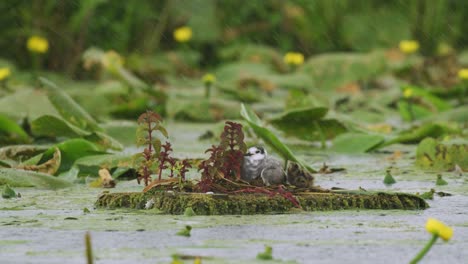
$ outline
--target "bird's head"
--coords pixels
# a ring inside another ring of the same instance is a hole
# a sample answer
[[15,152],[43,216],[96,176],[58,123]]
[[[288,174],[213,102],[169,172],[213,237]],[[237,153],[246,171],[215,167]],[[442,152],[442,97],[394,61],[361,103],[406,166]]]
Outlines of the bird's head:
[[267,154],[266,150],[262,147],[258,146],[253,146],[255,147],[250,147],[244,155],[246,158],[252,161],[258,161],[262,160],[266,158]]

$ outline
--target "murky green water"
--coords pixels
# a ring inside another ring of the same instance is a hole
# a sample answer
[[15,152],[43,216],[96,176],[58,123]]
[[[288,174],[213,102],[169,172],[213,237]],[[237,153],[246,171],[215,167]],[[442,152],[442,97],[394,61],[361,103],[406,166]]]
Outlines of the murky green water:
[[[0,263],[85,263],[84,250],[84,235],[87,230],[91,232],[94,251],[99,263],[170,263],[172,253],[205,256],[203,263],[265,263],[255,259],[257,253],[262,252],[265,245],[272,245],[274,258],[278,261],[298,263],[407,263],[424,245],[429,238],[424,226],[428,217],[435,217],[455,228],[454,238],[446,243],[439,240],[422,263],[465,263],[468,258],[468,175],[458,176],[449,172],[442,174],[450,185],[434,188],[454,195],[446,197],[437,197],[428,203],[432,207],[424,211],[384,211],[380,210],[320,212],[313,212],[282,215],[232,216],[198,216],[192,217],[160,215],[153,211],[113,210],[94,210],[93,204],[101,190],[82,186],[56,191],[49,191],[20,188],[16,189],[23,195],[20,199],[0,200]],[[317,184],[323,187],[359,188],[414,192],[424,192],[435,187],[435,174],[420,171],[412,166],[414,154],[409,148],[407,153],[395,161],[389,160],[390,154],[371,154],[351,156],[320,156],[301,150],[301,156],[318,167],[324,162],[334,167],[344,167],[348,171],[316,176]],[[185,136],[175,135],[173,140],[175,152],[182,151],[189,156],[212,143],[187,144],[203,131],[194,125],[194,131]],[[384,170],[393,165],[392,173],[398,182],[390,188],[383,185]],[[115,191],[138,191],[143,188],[134,181],[119,183]],[[192,236],[188,238],[174,235],[187,224],[193,226]],[[84,213],[83,208],[88,208],[90,212]]]

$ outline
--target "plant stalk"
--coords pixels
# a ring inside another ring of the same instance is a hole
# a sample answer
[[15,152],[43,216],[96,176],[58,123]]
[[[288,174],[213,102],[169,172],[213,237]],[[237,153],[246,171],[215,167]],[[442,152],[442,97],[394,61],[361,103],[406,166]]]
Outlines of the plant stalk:
[[410,261],[410,264],[415,264],[419,262],[426,254],[431,248],[436,241],[438,237],[437,235],[433,235],[432,237],[422,250],[421,250],[415,258]]

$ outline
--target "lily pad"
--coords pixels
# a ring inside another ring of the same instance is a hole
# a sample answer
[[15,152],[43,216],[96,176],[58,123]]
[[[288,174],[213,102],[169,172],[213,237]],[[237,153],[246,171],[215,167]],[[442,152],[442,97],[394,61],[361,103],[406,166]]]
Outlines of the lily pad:
[[259,117],[255,114],[251,108],[243,104],[241,106],[241,116],[246,120],[249,125],[253,130],[257,136],[261,138],[264,142],[277,152],[284,159],[288,161],[293,161],[299,164],[311,172],[315,172],[315,170],[310,167],[296,157],[288,147],[280,141],[278,137],[268,129],[263,126]]
[[269,120],[272,125],[286,133],[286,135],[291,135],[302,139],[314,141],[318,140],[334,138],[336,136],[346,131],[346,127],[337,120],[331,119],[324,120],[322,119],[327,113],[328,109],[324,107],[308,107],[310,108],[295,109],[287,111],[284,113]]
[[422,168],[427,169],[438,171],[442,171],[453,170],[457,164],[462,170],[468,170],[468,144],[466,141],[462,142],[444,143],[438,141],[433,138],[427,138],[420,142],[416,151],[416,164]]
[[0,185],[4,185],[8,184],[12,187],[35,187],[47,189],[57,189],[71,187],[72,183],[62,180],[50,175],[36,172],[14,169],[0,168]]
[[1,114],[0,115],[0,145],[7,144],[11,144],[26,143],[30,141],[29,137],[25,131],[15,122],[12,120]]
[[101,153],[99,147],[92,143],[84,139],[71,139],[60,143],[48,149],[45,153],[41,154],[42,156],[40,160],[39,159],[39,164],[43,163],[52,158],[56,148],[60,149],[61,155],[61,161],[60,166],[56,173],[59,174],[66,171],[70,169],[74,163],[78,159],[86,156],[95,155]]
[[94,119],[74,100],[66,93],[61,89],[58,88],[55,84],[50,81],[46,79],[41,77],[40,80],[44,85],[47,89],[48,93],[48,97],[50,101],[55,107],[60,114],[65,120],[78,127],[82,129],[93,131],[98,131],[102,130]]
[[59,137],[64,137],[71,138],[84,136],[89,134],[90,132],[84,130],[68,122],[60,117],[49,115],[45,115],[36,119],[31,122],[31,129],[32,133],[36,136]]
[[427,137],[432,137],[436,138],[441,136],[449,132],[455,132],[454,130],[446,126],[439,124],[434,124],[428,123],[419,127],[411,129],[401,132],[398,136],[383,143],[380,147],[382,147],[397,143],[406,143],[404,144],[413,143],[418,143],[423,139]]
[[374,149],[384,141],[384,137],[379,135],[368,134],[360,133],[346,133],[340,135],[333,140],[333,145],[330,149],[331,151],[343,153],[364,153]]

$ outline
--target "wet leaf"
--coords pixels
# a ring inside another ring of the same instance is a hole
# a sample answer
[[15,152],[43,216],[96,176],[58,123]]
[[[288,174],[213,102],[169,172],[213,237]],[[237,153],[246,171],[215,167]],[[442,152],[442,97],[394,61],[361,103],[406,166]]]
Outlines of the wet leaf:
[[384,53],[380,51],[377,51],[366,54],[350,53],[334,53],[315,56],[308,60],[301,69],[301,71],[313,77],[316,87],[327,90],[334,89],[352,82],[371,78],[384,71],[386,66],[386,59]]
[[63,137],[72,138],[84,136],[90,134],[90,132],[84,130],[68,122],[60,117],[48,115],[44,115],[36,119],[31,122],[31,129],[32,133],[36,136],[59,137]]
[[360,133],[346,133],[338,136],[333,140],[333,146],[329,149],[332,151],[342,153],[364,153],[374,149],[384,142],[384,137],[379,135],[368,134]]
[[8,184],[13,187],[35,187],[47,189],[57,189],[71,187],[73,184],[69,182],[62,180],[50,175],[36,172],[22,170],[16,169],[12,169],[0,168],[0,185]]
[[112,174],[117,178],[125,173],[132,168],[132,164],[133,160],[132,155],[120,154],[103,154],[101,155],[93,155],[80,158],[74,162],[74,167],[79,168],[79,176],[92,175],[97,175],[100,168],[105,168],[111,171],[117,168],[125,171],[119,171],[119,175],[115,176],[115,170]]
[[39,90],[27,89],[22,89],[12,94],[1,98],[0,99],[0,112],[14,119],[18,120],[24,118],[35,119],[43,115],[50,115],[59,116],[59,114],[55,108],[51,103],[44,92]]
[[293,161],[299,164],[311,172],[315,172],[315,170],[310,167],[296,157],[289,148],[280,141],[276,135],[262,125],[261,121],[257,115],[256,115],[251,108],[243,104],[241,106],[241,116],[246,120],[249,125],[253,130],[257,136],[261,138],[268,146],[275,150],[278,154],[282,156],[283,159]]
[[[54,150],[53,157],[45,162],[35,165],[34,163],[33,165],[21,164],[15,168],[25,170],[38,172],[53,175],[57,172],[60,166],[61,162],[61,153],[59,149],[60,148],[55,147]],[[42,155],[37,156],[41,158],[42,158]]]
[[449,132],[455,132],[457,131],[441,124],[434,124],[428,123],[419,127],[410,129],[402,132],[398,136],[383,143],[380,147],[382,147],[397,143],[417,143],[423,139],[427,137],[432,137],[436,138],[441,136]]
[[85,139],[99,146],[104,150],[108,149],[117,150],[121,150],[123,149],[123,145],[117,140],[110,136],[102,132],[96,131],[84,137],[84,139]]
[[327,139],[334,138],[335,136],[345,132],[346,130],[345,126],[335,119],[328,119],[324,120],[322,119],[327,113],[328,109],[324,107],[308,107],[310,108],[293,109],[286,112],[269,120],[272,125],[286,133],[286,135],[293,136],[306,140],[316,141],[322,139],[322,135]]
[[438,141],[433,138],[426,138],[419,143],[416,152],[416,164],[421,168],[439,171],[443,171],[454,170],[457,165],[463,170],[468,170],[468,144],[466,141],[456,142],[445,142],[443,143]]
[[82,129],[93,131],[98,131],[102,130],[94,119],[73,99],[66,93],[61,89],[60,89],[53,83],[47,79],[41,77],[40,80],[44,85],[47,89],[49,101],[54,105],[56,109],[65,120],[78,127]]
[[29,137],[25,131],[15,122],[2,114],[0,114],[0,145],[9,144],[11,144],[26,143],[30,141]]
[[39,162],[39,164],[43,163],[52,158],[56,148],[60,149],[61,155],[61,161],[60,166],[56,173],[57,174],[67,171],[71,168],[75,161],[81,158],[86,156],[95,155],[101,153],[99,147],[92,143],[84,139],[69,139],[58,144],[48,149],[42,156]]

